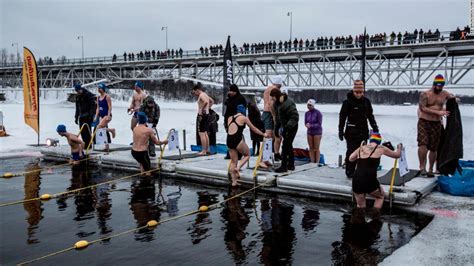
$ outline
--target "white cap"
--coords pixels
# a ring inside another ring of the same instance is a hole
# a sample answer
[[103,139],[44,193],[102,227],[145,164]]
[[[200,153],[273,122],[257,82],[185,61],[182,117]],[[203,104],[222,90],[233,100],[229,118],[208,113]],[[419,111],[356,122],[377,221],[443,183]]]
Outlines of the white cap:
[[309,99],[307,103],[307,105],[310,105],[314,107],[316,102],[314,99]]
[[281,88],[280,91],[283,95],[284,94],[288,95],[288,89],[286,88]]
[[280,75],[276,75],[278,76],[275,76],[271,78],[270,79],[272,84],[279,85],[283,85],[283,80],[281,76]]

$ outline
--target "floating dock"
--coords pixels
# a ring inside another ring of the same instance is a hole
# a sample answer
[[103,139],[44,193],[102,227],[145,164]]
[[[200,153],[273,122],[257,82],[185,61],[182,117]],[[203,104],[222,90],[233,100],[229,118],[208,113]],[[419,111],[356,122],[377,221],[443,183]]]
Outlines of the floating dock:
[[[270,171],[257,171],[256,179],[253,178],[253,169],[257,158],[252,156],[246,169],[242,169],[240,183],[244,186],[261,185],[260,190],[271,192],[289,194],[300,196],[332,200],[352,201],[352,191],[351,180],[345,177],[345,170],[339,167],[321,166],[309,163],[298,165],[295,170],[284,173],[277,173]],[[229,160],[225,160],[222,154],[198,157],[195,152],[185,151],[171,151],[165,150],[161,162],[161,173],[168,177],[214,185],[227,186],[231,184],[227,172]],[[393,204],[411,206],[416,204],[421,199],[432,192],[437,184],[436,178],[412,177],[405,182],[397,180],[399,184],[394,187]],[[130,153],[131,146],[117,145],[111,145],[110,153],[97,150],[89,152],[89,164],[96,165],[106,168],[139,171],[139,166]],[[70,146],[59,146],[57,147],[42,147],[41,151],[44,160],[59,161],[67,161],[70,157]],[[389,185],[387,180],[390,170],[379,170],[378,176],[385,192],[386,200],[388,200]],[[159,164],[159,158],[160,151],[157,146],[157,157],[152,159],[152,168],[157,168]]]

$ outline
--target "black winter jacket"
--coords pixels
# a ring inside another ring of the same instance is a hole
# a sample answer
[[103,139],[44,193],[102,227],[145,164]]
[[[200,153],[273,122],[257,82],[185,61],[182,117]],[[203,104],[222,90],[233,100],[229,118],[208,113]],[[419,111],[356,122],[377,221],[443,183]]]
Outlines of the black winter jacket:
[[237,106],[241,104],[246,107],[247,107],[246,99],[245,98],[242,94],[239,93],[234,96],[235,97],[230,97],[226,100],[224,104],[226,107],[226,109],[224,115],[224,124],[227,124],[227,121],[228,117],[232,116],[236,114],[237,114]]
[[447,100],[446,106],[446,110],[450,112],[450,114],[447,118],[446,127],[442,135],[440,145],[438,148],[438,158],[437,162],[438,168],[441,174],[448,175],[454,174],[456,169],[460,168],[459,163],[459,159],[463,158],[463,132],[462,125],[461,116],[458,105],[455,98]]
[[81,89],[83,90],[82,94],[77,94],[76,97],[76,102],[75,119],[77,120],[78,118],[85,117],[89,117],[93,118],[96,112],[96,96],[92,93],[86,89]]
[[354,96],[352,92],[347,93],[347,99],[343,103],[340,111],[339,118],[339,134],[341,135],[345,130],[345,134],[346,138],[358,138],[367,139],[369,132],[367,121],[368,120],[374,132],[378,132],[378,127],[373,114],[373,109],[371,103],[369,99],[365,97],[358,99]]
[[279,123],[284,130],[289,128],[293,128],[298,126],[299,116],[295,103],[291,99],[287,98],[283,103],[282,102],[278,109],[278,115],[277,119]]

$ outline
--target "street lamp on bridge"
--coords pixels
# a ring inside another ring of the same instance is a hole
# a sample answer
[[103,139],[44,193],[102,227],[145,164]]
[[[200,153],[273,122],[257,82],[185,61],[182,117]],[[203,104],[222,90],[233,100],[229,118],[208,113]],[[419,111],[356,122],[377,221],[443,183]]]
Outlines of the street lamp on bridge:
[[17,54],[16,52],[17,59],[17,63],[19,66],[20,62],[20,57],[19,52],[18,43],[12,43],[12,47],[15,46],[16,46],[16,48]]
[[168,49],[168,27],[166,26],[162,26],[162,31],[165,30],[166,47],[166,52]]
[[81,36],[79,36],[78,35],[77,40],[81,39],[82,49],[82,61],[84,61],[84,38],[81,34]]
[[287,16],[291,17],[290,18],[290,43],[292,40],[292,11],[289,11],[287,14]]

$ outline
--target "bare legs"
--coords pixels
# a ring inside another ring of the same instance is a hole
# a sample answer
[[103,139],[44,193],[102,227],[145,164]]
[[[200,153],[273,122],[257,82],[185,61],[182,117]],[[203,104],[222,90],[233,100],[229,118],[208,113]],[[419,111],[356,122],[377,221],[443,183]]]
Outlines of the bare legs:
[[[370,195],[375,199],[374,206],[374,208],[376,208],[380,210],[382,208],[384,200],[384,192],[382,187],[380,185],[380,188],[368,194]],[[366,195],[364,194],[360,194],[354,193],[354,196],[356,200],[358,209],[359,208],[365,208],[366,206]]]
[[310,136],[312,135],[307,135],[307,139],[309,148],[309,153],[310,159],[312,163],[319,163],[320,159],[320,144],[322,136],[323,135],[318,135]]
[[202,149],[201,152],[198,153],[198,155],[206,155],[208,153],[209,145],[209,138],[207,132],[199,132],[199,135],[201,142]]
[[[115,138],[116,132],[117,131],[113,128],[107,128],[108,124],[111,120],[112,119],[111,116],[106,116],[101,118],[100,117],[100,121],[97,127],[98,129],[105,128],[108,133],[109,131],[112,135],[112,138]],[[109,146],[107,143],[104,148],[108,151],[109,150]]]
[[424,175],[426,172],[426,166],[427,156],[428,154],[429,162],[429,173],[433,173],[433,171],[434,165],[436,161],[437,153],[436,151],[428,151],[427,146],[423,145],[418,147],[418,155],[420,166],[420,170]]
[[[232,181],[232,186],[239,186],[238,181],[240,177],[240,173],[239,173],[242,167],[247,163],[250,158],[250,155],[249,148],[246,143],[242,140],[238,145],[236,149],[229,149],[229,153],[231,160],[230,164],[230,168],[229,170],[231,175]],[[238,157],[238,153],[241,153],[243,156],[239,163]]]

